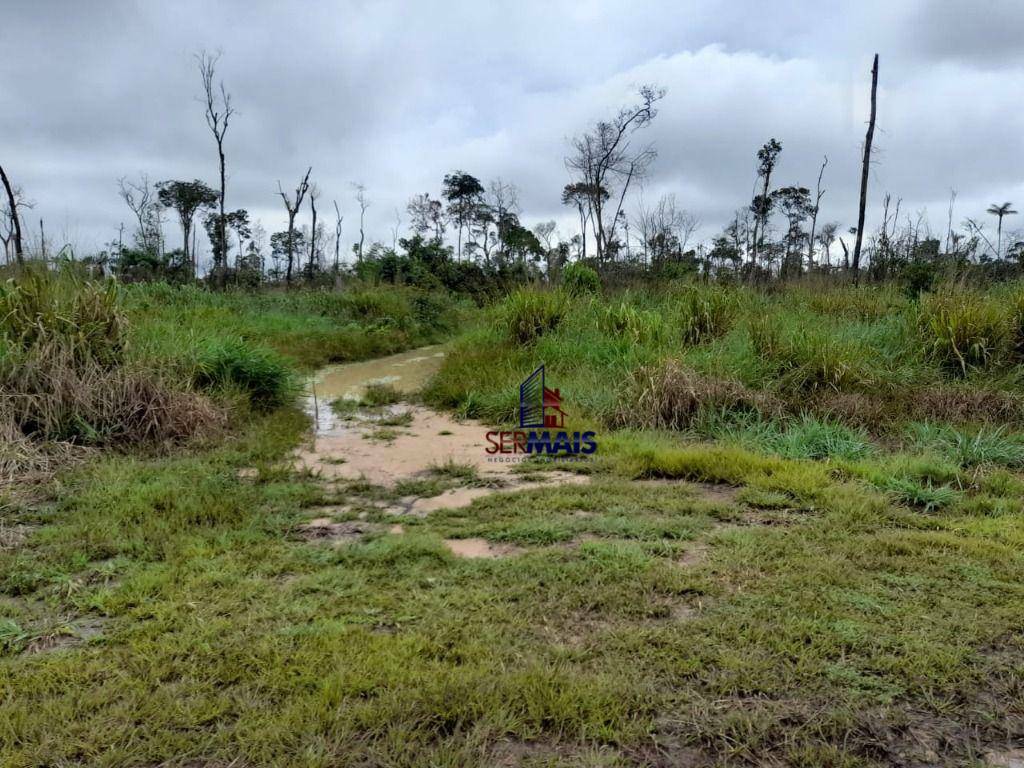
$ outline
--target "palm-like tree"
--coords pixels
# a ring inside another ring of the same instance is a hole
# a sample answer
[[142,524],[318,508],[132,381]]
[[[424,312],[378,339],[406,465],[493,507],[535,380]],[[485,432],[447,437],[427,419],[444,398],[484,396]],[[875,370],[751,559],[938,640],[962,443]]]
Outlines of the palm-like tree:
[[998,217],[997,234],[997,258],[1001,257],[1001,230],[1003,217],[1007,215],[1013,215],[1019,213],[1012,209],[1012,202],[1006,202],[1000,205],[993,204],[987,209],[987,213]]

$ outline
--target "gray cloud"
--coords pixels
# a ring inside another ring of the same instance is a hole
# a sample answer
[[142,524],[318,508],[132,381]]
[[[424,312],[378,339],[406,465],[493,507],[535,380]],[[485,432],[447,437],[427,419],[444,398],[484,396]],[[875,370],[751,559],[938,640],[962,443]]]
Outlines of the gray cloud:
[[81,251],[99,247],[130,216],[116,194],[116,178],[144,171],[152,178],[216,178],[215,154],[202,117],[193,54],[200,49],[223,49],[220,70],[239,110],[227,138],[230,207],[247,207],[272,232],[284,223],[275,183],[292,185],[309,164],[326,201],[337,198],[347,214],[346,235],[354,233],[351,181],[365,182],[372,203],[367,220],[371,236],[389,242],[394,215],[414,192],[438,192],[442,174],[459,167],[485,179],[500,177],[517,185],[526,223],[557,218],[569,236],[572,219],[559,205],[568,137],[615,110],[640,82],[655,82],[669,88],[659,116],[646,136],[660,152],[643,193],[648,200],[668,191],[703,221],[702,235],[711,236],[750,195],[756,148],[773,135],[784,143],[778,182],[813,185],[822,156],[829,155],[823,216],[849,226],[854,216],[871,52],[881,54],[880,114],[870,211],[878,217],[884,191],[903,198],[903,211],[928,210],[935,228],[944,228],[949,189],[958,189],[957,217],[982,214],[989,201],[1024,198],[1024,118],[1016,104],[1016,88],[1024,79],[1024,6],[1011,2],[864,2],[840,11],[802,0],[784,0],[768,8],[759,3],[468,2],[152,3],[9,2],[0,36],[6,60],[0,79],[0,160],[33,199],[50,232],[73,238]]

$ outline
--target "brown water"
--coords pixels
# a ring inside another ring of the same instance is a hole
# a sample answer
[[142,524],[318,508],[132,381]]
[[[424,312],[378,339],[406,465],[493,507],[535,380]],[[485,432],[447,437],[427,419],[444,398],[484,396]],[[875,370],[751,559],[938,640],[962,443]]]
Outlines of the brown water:
[[[457,508],[469,505],[477,498],[499,491],[517,491],[548,486],[587,482],[587,476],[555,471],[544,472],[542,477],[527,480],[513,474],[514,463],[496,462],[486,451],[488,426],[473,420],[456,420],[452,415],[409,403],[400,403],[383,409],[386,415],[408,414],[408,422],[381,430],[376,423],[382,414],[379,410],[362,408],[338,417],[329,405],[336,398],[358,399],[371,383],[385,383],[402,393],[413,393],[423,388],[440,366],[445,352],[437,345],[373,360],[331,366],[320,371],[310,382],[306,405],[316,424],[310,443],[295,453],[300,465],[328,481],[364,480],[385,487],[426,474],[446,462],[473,467],[479,481],[426,498],[404,497],[384,512],[420,517],[442,508]],[[378,437],[386,430],[386,438]]]
[[306,409],[314,419],[317,433],[330,432],[339,426],[329,405],[332,401],[339,398],[359,400],[371,384],[385,384],[404,394],[410,394],[422,389],[439,368],[445,354],[439,345],[432,345],[385,357],[357,362],[331,365],[321,369],[307,382]]
[[337,398],[359,399],[370,384],[387,384],[403,394],[409,394],[421,390],[439,368],[444,356],[441,347],[434,345],[384,357],[365,361],[333,365],[321,369],[310,383],[315,389],[317,397],[325,403]]

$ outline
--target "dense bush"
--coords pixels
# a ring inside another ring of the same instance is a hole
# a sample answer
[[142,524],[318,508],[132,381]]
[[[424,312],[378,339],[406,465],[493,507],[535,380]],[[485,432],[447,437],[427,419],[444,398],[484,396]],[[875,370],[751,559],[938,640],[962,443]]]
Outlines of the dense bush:
[[578,262],[574,262],[566,266],[562,271],[562,281],[565,291],[571,295],[576,296],[599,293],[601,289],[601,282],[597,272],[587,265]]
[[219,338],[203,341],[198,350],[193,380],[197,387],[213,389],[234,387],[247,394],[253,406],[260,410],[268,410],[283,404],[295,393],[295,387],[291,371],[279,355],[236,338]]

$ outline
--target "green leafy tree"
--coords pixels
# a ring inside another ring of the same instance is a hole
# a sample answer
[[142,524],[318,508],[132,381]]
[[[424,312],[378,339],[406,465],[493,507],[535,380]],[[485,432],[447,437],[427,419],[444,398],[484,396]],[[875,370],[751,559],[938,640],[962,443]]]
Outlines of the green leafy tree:
[[186,181],[168,180],[157,183],[158,199],[165,208],[173,209],[177,213],[183,236],[182,250],[185,264],[189,266],[193,276],[196,274],[194,255],[190,253],[190,243],[195,215],[200,210],[213,208],[219,199],[217,192],[200,180]]
[[484,193],[484,187],[477,178],[461,170],[445,175],[443,182],[442,196],[448,203],[448,215],[455,222],[458,229],[458,234],[456,254],[460,259],[462,256],[462,235],[465,228],[474,217],[476,210],[481,204]]
[[750,209],[754,217],[754,222],[752,242],[753,248],[752,261],[756,264],[760,253],[763,249],[764,236],[768,221],[774,204],[774,200],[770,193],[770,180],[782,149],[782,144],[772,137],[757,153],[758,163],[757,177],[762,183],[761,192],[755,196],[751,204]]

